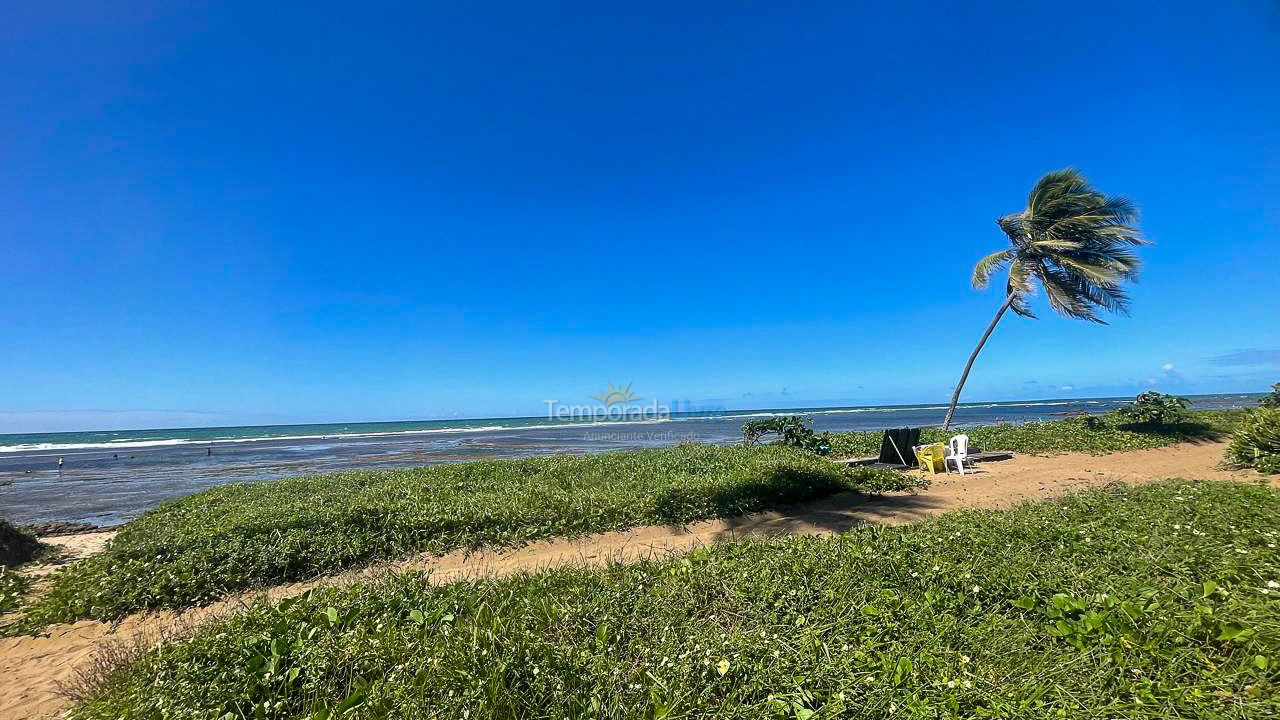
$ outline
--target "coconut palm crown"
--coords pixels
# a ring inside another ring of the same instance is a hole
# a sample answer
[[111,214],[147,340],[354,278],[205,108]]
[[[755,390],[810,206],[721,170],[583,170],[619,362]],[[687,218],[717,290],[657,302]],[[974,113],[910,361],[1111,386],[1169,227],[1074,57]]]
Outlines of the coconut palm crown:
[[973,270],[972,283],[976,289],[986,289],[993,275],[1008,267],[1005,300],[968,360],[944,420],[944,429],[949,427],[959,397],[975,358],[1007,309],[1025,317],[1035,317],[1028,299],[1041,287],[1051,308],[1062,315],[1102,324],[1101,311],[1128,314],[1129,300],[1123,284],[1137,280],[1140,263],[1132,248],[1147,243],[1136,226],[1138,213],[1132,202],[1123,197],[1106,195],[1091,187],[1088,182],[1074,167],[1045,174],[1030,191],[1025,210],[999,218],[997,223],[1011,245],[980,260]]

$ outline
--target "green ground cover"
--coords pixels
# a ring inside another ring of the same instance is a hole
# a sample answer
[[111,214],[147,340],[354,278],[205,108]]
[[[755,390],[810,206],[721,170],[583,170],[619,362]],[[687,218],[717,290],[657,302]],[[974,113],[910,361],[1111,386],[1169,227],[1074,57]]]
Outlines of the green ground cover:
[[45,549],[34,534],[25,529],[15,525],[4,518],[0,518],[0,614],[11,612],[20,606],[31,584],[30,579],[17,573],[12,569],[36,558]]
[[31,584],[28,578],[0,565],[0,614],[12,611],[19,608]]
[[904,489],[922,482],[895,471],[847,468],[799,450],[777,446],[750,448],[685,444],[671,448],[606,454],[475,462],[401,470],[358,472],[216,487],[161,506],[125,526],[103,553],[56,573],[48,592],[25,608],[25,620],[7,632],[21,632],[47,624],[84,618],[113,619],[137,610],[203,603],[245,587],[319,575],[418,551],[443,552],[460,548],[515,545],[536,539],[741,514],[852,490],[871,492]]
[[[921,441],[928,443],[943,442],[953,435],[963,433],[969,435],[971,445],[982,449],[1029,453],[1084,452],[1097,454],[1120,451],[1163,447],[1180,442],[1224,439],[1247,412],[1243,410],[1218,410],[1214,411],[1190,411],[1185,422],[1161,425],[1140,425],[1129,423],[1120,415],[1080,416],[1053,421],[954,428],[948,433],[936,428],[924,428]],[[837,457],[857,457],[878,455],[882,432],[849,432],[831,434],[831,454]]]
[[1227,462],[1232,466],[1253,468],[1263,473],[1274,474],[1280,473],[1280,405],[1258,407],[1242,419],[1237,426],[1225,454]]
[[1280,658],[1280,494],[1262,485],[1175,481],[1134,488],[1109,488],[1003,511],[965,511],[898,528],[872,526],[833,538],[798,537],[721,545],[668,561],[593,568],[567,568],[512,578],[432,586],[423,575],[410,574],[255,608],[199,631],[190,640],[162,645],[106,676],[72,713],[74,718],[683,718],[1069,718],[1277,717]]

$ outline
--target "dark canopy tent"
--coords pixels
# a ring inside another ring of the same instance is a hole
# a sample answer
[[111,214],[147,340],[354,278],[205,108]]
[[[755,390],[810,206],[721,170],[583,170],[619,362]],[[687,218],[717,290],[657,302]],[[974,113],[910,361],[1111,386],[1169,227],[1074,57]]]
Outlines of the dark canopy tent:
[[901,428],[885,430],[877,462],[888,464],[914,466],[918,462],[913,449],[920,441],[921,430],[917,428]]

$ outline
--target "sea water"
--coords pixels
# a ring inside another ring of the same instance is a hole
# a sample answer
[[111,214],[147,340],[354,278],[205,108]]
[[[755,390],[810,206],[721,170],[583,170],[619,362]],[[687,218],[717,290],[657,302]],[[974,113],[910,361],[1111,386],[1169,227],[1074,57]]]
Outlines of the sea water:
[[[335,424],[321,424],[0,435],[0,516],[19,523],[82,522],[103,525],[119,524],[160,503],[218,485],[360,469],[397,468],[482,459],[589,453],[666,446],[681,442],[730,443],[739,441],[741,424],[751,419],[796,414],[812,417],[816,431],[847,431],[940,425],[946,405],[926,405],[745,410],[716,413],[675,414],[668,418],[597,422],[579,422],[536,417]],[[1101,414],[1128,403],[1123,397],[962,404],[957,410],[956,425],[1047,420],[1081,412]],[[1198,409],[1256,406],[1256,395],[1208,395],[1189,398]]]

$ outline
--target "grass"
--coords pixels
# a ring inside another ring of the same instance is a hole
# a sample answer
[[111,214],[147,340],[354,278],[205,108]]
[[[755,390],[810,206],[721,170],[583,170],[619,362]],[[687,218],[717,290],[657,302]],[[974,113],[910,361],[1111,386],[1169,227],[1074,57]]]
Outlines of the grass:
[[520,718],[794,718],[878,717],[1276,718],[1280,661],[1280,494],[1260,485],[1170,482],[1135,488],[1110,488],[1003,511],[963,511],[903,528],[868,527],[836,538],[799,537],[721,545],[668,561],[592,568],[569,568],[506,579],[433,586],[420,573],[310,594],[272,606],[264,604],[146,653],[130,665],[106,674],[70,715],[74,718]]
[[[1219,439],[1229,434],[1246,412],[1241,410],[1190,411],[1188,421],[1172,425],[1146,426],[1128,424],[1116,414],[1092,417],[1077,416],[1060,420],[957,428],[948,433],[936,428],[923,428],[922,443],[945,442],[947,438],[959,432],[969,435],[971,447],[993,450],[1040,454],[1062,452],[1083,452],[1097,454],[1121,451],[1163,447],[1180,442]],[[878,455],[882,432],[833,433],[831,441],[832,454],[837,457],[856,457]]]
[[203,603],[250,586],[328,574],[350,567],[420,551],[440,553],[461,548],[516,545],[536,539],[620,529],[642,524],[673,523],[741,514],[854,489],[871,492],[905,488],[920,482],[898,472],[845,468],[808,453],[778,446],[747,448],[687,444],[664,449],[585,456],[565,456],[478,462],[390,471],[358,472],[217,487],[159,507],[125,526],[103,553],[56,573],[48,592],[26,607],[24,619],[10,633],[83,618],[115,619],[134,611]]

